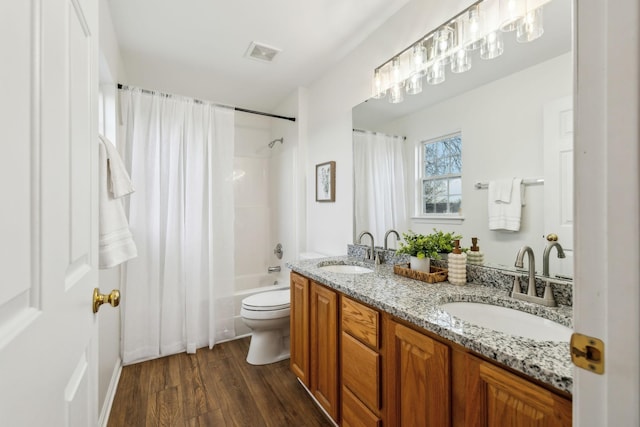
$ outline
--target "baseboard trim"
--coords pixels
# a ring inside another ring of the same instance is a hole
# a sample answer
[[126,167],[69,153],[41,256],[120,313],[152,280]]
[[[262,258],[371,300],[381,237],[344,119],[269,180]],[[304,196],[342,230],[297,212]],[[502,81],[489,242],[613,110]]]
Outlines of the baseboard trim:
[[113,403],[117,389],[119,381],[120,376],[122,371],[122,362],[120,358],[118,358],[115,365],[107,392],[105,398],[100,415],[98,422],[98,426],[107,427],[108,422]]

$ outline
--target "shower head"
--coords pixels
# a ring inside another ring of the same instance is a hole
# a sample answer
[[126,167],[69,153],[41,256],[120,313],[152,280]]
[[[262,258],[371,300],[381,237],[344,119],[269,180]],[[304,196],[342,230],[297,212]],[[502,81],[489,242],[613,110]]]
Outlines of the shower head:
[[276,142],[280,142],[282,145],[283,141],[283,137],[276,139],[268,143],[269,148],[273,148]]

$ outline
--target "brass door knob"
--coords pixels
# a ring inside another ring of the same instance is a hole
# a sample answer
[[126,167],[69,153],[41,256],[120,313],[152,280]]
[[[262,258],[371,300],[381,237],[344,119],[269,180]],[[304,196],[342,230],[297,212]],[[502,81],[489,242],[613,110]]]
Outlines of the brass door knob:
[[113,290],[108,294],[100,294],[99,288],[94,288],[93,295],[93,313],[97,313],[100,306],[106,302],[108,302],[111,306],[116,307],[119,305],[120,299],[120,294],[119,290]]
[[546,238],[549,241],[558,241],[558,237],[555,233],[551,233],[547,235]]

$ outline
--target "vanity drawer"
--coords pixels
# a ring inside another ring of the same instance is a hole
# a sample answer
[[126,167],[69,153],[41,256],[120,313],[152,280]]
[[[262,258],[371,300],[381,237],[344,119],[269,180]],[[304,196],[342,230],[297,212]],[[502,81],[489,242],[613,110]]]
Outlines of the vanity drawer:
[[347,297],[342,296],[342,308],[341,312],[342,318],[342,330],[348,333],[373,349],[379,349],[379,313],[375,310],[367,307]]
[[342,425],[346,427],[381,427],[381,420],[362,403],[347,387],[342,387]]
[[342,336],[342,385],[347,388],[372,411],[376,411],[380,409],[381,405],[380,374],[380,355],[343,331]]

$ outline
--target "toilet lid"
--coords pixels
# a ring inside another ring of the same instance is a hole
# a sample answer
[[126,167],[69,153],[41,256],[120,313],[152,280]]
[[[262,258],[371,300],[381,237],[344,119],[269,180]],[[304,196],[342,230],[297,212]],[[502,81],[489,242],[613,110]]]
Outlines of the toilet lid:
[[287,290],[264,292],[252,295],[242,300],[242,306],[247,309],[257,311],[268,311],[289,308],[290,304],[290,292],[287,288]]

